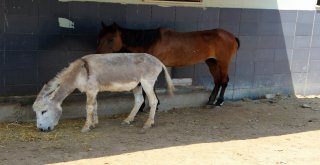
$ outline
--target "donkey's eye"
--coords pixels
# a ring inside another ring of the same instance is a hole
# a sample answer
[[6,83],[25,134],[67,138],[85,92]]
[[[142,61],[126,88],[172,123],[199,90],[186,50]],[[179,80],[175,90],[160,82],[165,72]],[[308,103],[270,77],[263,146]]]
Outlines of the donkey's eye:
[[48,111],[46,110],[44,111],[41,112],[42,115]]

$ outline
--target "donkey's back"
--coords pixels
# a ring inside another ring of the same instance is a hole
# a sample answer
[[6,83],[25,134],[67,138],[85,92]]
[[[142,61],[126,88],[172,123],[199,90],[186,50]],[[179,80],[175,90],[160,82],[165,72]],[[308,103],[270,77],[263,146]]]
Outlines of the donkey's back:
[[81,59],[84,61],[87,73],[87,75],[82,75],[82,80],[87,80],[80,89],[83,89],[84,91],[92,89],[96,87],[100,91],[127,91],[131,90],[137,86],[141,81],[146,80],[150,80],[155,81],[160,73],[163,69],[163,64],[156,58],[148,54],[142,53],[110,53],[108,54],[97,54],[85,56]]

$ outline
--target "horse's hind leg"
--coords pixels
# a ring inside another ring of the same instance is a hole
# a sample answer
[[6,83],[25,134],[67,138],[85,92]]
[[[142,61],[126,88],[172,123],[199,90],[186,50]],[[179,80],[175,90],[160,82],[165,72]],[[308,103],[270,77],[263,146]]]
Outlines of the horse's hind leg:
[[90,127],[94,127],[95,126],[93,121],[94,121],[95,112],[97,107],[97,102],[96,98],[97,92],[95,91],[91,91],[86,93],[87,97],[86,111],[87,113],[85,125],[83,127],[81,131],[84,132],[88,132],[90,129]]
[[224,102],[224,94],[226,89],[228,85],[229,80],[228,73],[228,64],[223,64],[219,63],[218,65],[220,69],[218,70],[220,70],[221,84],[221,92],[220,90],[219,98],[218,98],[216,103],[214,104],[217,106],[222,106]]
[[144,99],[141,85],[138,85],[137,87],[133,89],[134,97],[135,99],[135,103],[133,109],[132,109],[130,114],[129,115],[122,123],[123,124],[130,124],[133,120],[134,122],[134,119],[139,109],[144,102]]
[[[139,112],[144,112],[145,104],[145,99],[146,95],[144,91],[142,90],[143,103],[141,105],[139,109]],[[139,85],[140,87],[142,86],[140,85]]]
[[221,86],[220,72],[216,61],[215,59],[209,59],[205,61],[209,68],[209,69],[214,81],[214,88],[210,95],[209,100],[207,103],[207,105],[213,105],[215,100],[216,100],[216,98],[218,94],[219,90]]
[[154,123],[155,112],[157,108],[158,102],[157,96],[156,95],[154,91],[154,88],[155,80],[142,80],[141,82],[142,86],[145,91],[149,101],[150,110],[149,115],[149,117],[145,123],[143,128],[150,128]]

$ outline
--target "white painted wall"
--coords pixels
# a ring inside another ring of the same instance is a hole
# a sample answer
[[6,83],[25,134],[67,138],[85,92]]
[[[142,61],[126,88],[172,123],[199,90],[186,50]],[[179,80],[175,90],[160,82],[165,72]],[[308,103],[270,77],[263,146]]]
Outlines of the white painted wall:
[[234,8],[247,8],[266,9],[270,9],[293,10],[315,10],[316,6],[316,1],[318,0],[203,0],[203,2],[199,3],[195,3],[173,2],[169,2],[149,0],[58,0],[62,2],[72,1],[105,2],[111,3],[134,4],[149,4],[163,6],[181,6],[204,7],[211,7]]

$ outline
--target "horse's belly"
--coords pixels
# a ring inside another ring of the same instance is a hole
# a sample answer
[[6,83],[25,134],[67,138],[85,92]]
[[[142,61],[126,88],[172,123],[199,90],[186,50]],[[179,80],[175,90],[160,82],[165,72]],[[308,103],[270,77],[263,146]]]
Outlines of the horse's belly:
[[196,64],[204,61],[208,59],[209,58],[215,58],[213,52],[210,52],[208,48],[196,48],[192,46],[187,48],[179,47],[174,47],[166,51],[164,51],[160,53],[155,53],[154,55],[159,58],[162,63],[167,66],[171,67],[175,67],[186,66]]
[[163,62],[165,66],[172,67],[179,67],[192,65],[200,63],[208,59],[208,57],[200,57],[196,55],[191,56],[180,54],[175,54],[177,55],[173,55],[169,58],[166,58],[162,60],[160,59]]

